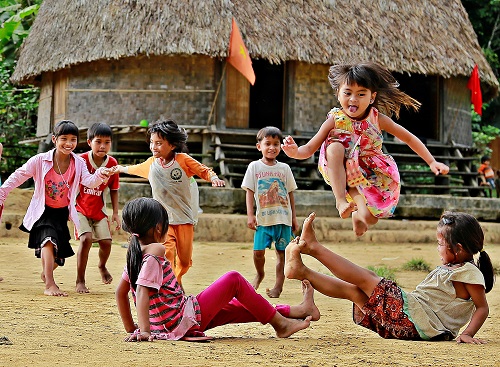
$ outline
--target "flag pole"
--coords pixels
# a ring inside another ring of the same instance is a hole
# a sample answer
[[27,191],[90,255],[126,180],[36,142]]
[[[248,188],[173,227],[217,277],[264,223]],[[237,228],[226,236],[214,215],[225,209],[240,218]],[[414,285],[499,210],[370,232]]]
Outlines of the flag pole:
[[208,117],[207,126],[211,125],[210,124],[215,107],[218,97],[222,83],[223,79],[224,78],[227,65],[227,61],[225,61],[220,80],[219,81],[218,86],[216,90],[215,96],[211,107],[210,112]]

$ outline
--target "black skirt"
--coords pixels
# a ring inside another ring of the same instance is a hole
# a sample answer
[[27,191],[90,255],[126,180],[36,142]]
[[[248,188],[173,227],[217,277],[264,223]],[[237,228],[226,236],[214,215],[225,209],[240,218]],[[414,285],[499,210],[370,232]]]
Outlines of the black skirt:
[[41,249],[48,239],[54,244],[54,253],[55,261],[58,265],[63,266],[66,258],[73,256],[74,252],[69,242],[71,238],[68,226],[69,212],[68,207],[56,208],[45,206],[44,214],[35,222],[31,230],[27,230],[22,223],[19,228],[25,232],[29,233],[29,238],[28,247],[34,249],[35,249],[35,256],[39,258],[41,257]]

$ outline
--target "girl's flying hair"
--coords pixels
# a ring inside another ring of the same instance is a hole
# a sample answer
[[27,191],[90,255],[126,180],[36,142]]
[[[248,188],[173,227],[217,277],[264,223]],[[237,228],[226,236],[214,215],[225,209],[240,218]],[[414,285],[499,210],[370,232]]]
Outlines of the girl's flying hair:
[[139,239],[155,228],[160,224],[162,231],[162,236],[167,232],[169,223],[167,211],[156,199],[141,197],[132,200],[126,203],[122,211],[122,228],[130,234],[129,243],[127,254],[127,270],[132,288],[136,290],[136,283],[140,270],[142,262],[142,251]]
[[176,147],[175,150],[177,152],[181,152],[188,153],[187,143],[188,135],[185,129],[178,126],[176,122],[170,119],[159,118],[153,125],[149,127],[148,132],[148,137],[155,133],[159,135],[162,139],[166,140],[171,144]]
[[62,120],[55,125],[53,132],[53,136],[56,138],[62,135],[75,135],[78,139],[79,135],[79,131],[78,128],[72,121],[68,120]]
[[377,93],[373,106],[390,117],[393,113],[398,119],[401,106],[402,105],[409,109],[410,107],[416,111],[422,104],[405,93],[398,89],[399,84],[389,71],[376,63],[368,62],[358,64],[338,64],[330,67],[328,78],[333,90],[338,94],[340,88],[344,83],[348,85],[356,84]]
[[485,279],[485,292],[487,293],[492,289],[495,279],[493,266],[490,257],[483,249],[484,243],[484,233],[479,223],[476,218],[469,214],[460,212],[453,212],[447,211],[442,214],[437,227],[438,231],[443,237],[447,244],[449,250],[453,253],[457,252],[457,245],[460,244],[464,250],[472,256],[479,252],[479,258],[477,264]]

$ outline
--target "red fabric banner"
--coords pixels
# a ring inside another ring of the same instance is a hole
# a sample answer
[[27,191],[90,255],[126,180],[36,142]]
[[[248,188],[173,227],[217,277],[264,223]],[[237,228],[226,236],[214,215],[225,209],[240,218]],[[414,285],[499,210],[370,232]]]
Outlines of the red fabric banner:
[[467,85],[467,88],[471,90],[471,102],[474,106],[474,110],[477,114],[482,115],[482,95],[480,85],[480,81],[477,63],[473,69],[472,73]]
[[229,55],[227,61],[243,75],[253,86],[255,82],[255,74],[253,69],[251,60],[247,49],[243,41],[241,34],[234,18],[232,20],[232,28],[230,38],[229,51]]

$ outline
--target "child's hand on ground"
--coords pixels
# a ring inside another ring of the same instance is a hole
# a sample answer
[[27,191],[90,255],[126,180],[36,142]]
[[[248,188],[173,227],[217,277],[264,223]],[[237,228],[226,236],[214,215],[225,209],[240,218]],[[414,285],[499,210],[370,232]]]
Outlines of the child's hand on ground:
[[225,181],[217,177],[211,180],[211,182],[213,187],[224,187],[225,185]]
[[440,174],[444,175],[448,173],[449,171],[449,167],[443,163],[435,161],[429,165],[432,172],[435,173],[436,176]]
[[470,336],[466,334],[460,334],[455,340],[459,343],[479,344],[486,344],[487,342],[483,340],[476,338]]
[[295,158],[296,155],[298,150],[298,147],[294,140],[292,136],[286,136],[283,140],[282,146],[281,144],[282,149],[288,157]]
[[149,332],[144,332],[139,330],[141,329],[137,329],[123,340],[130,342],[150,341],[153,341],[154,339],[153,335]]

